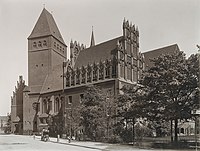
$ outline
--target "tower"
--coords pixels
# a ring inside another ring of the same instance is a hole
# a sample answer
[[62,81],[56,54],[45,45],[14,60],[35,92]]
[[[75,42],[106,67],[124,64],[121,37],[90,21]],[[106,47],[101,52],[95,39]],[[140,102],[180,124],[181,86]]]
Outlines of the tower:
[[58,28],[52,15],[44,8],[37,22],[32,32],[28,38],[28,86],[30,87],[31,93],[39,93],[41,89],[45,79],[52,70],[53,66],[60,64],[67,58],[66,54],[67,50],[67,47],[62,37]]
[[24,133],[31,131],[36,131],[38,128],[37,121],[37,111],[33,108],[33,104],[40,102],[41,91],[44,85],[45,81],[53,72],[53,68],[55,68],[58,66],[62,66],[63,62],[67,57],[67,47],[56,24],[54,19],[52,15],[44,8],[37,21],[28,39],[28,87],[24,92],[24,100],[23,109],[24,113],[23,120],[24,121],[23,126]]

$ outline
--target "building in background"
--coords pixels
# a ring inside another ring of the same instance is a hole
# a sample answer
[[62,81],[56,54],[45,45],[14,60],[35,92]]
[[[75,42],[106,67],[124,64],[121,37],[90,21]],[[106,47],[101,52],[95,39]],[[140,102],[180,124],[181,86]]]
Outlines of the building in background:
[[23,114],[24,116],[23,107],[23,101],[24,103],[23,96],[23,91],[25,87],[25,81],[24,81],[22,76],[19,76],[19,81],[17,81],[17,86],[15,87],[15,91],[13,91],[13,96],[11,98],[11,132],[17,134],[23,134]]

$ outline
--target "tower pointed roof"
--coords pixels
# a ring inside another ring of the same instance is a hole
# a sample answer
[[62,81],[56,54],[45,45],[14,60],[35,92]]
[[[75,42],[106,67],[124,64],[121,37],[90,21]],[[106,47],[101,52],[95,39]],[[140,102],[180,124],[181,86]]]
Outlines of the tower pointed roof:
[[28,39],[33,38],[44,36],[49,36],[51,35],[57,39],[64,44],[65,44],[65,43],[59,30],[53,17],[51,13],[50,13],[44,8],[42,11],[42,12],[39,17],[39,18],[36,23],[35,26],[32,31],[29,37],[28,38]]
[[92,29],[91,42],[90,47],[95,46],[95,43],[93,31],[93,26]]

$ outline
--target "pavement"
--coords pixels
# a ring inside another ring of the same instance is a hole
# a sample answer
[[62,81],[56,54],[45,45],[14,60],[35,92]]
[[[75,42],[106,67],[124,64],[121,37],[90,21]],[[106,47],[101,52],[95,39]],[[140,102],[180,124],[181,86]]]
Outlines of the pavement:
[[[91,149],[99,150],[103,151],[102,150],[106,151],[109,146],[112,146],[112,144],[98,142],[82,141],[71,140],[70,144],[68,140],[69,139],[65,139],[59,138],[59,139],[51,137],[49,138],[49,142],[63,144],[73,146],[81,147]],[[34,140],[34,138],[35,137],[35,139],[41,139],[41,136],[37,136],[32,136]]]

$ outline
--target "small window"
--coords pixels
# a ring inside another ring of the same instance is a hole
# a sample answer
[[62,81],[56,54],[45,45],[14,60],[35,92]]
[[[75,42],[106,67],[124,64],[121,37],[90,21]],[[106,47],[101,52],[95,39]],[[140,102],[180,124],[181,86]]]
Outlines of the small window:
[[37,47],[37,46],[36,42],[33,42],[33,47]]
[[56,47],[56,42],[54,42],[54,47]]
[[42,44],[40,40],[38,43],[38,47],[42,47]]
[[72,104],[72,96],[69,96],[68,103],[68,104]]
[[59,49],[59,44],[57,44],[57,49]]
[[82,103],[84,98],[84,94],[80,94],[80,103]]
[[35,66],[38,67],[38,65]]
[[47,44],[46,40],[44,40],[43,45],[43,46],[47,46]]
[[40,65],[43,66],[43,64]]

